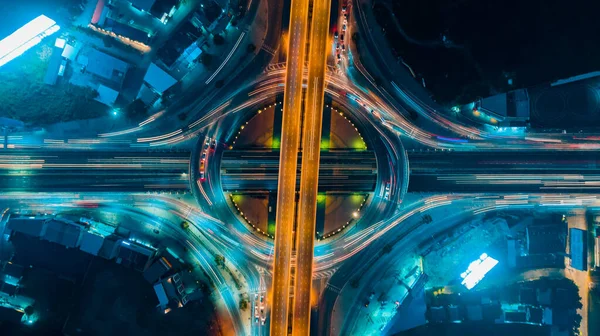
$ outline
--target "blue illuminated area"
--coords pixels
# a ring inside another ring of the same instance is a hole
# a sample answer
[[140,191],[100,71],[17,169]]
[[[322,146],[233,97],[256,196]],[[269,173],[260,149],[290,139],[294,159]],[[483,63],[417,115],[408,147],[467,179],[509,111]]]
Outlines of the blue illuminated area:
[[40,15],[2,40],[0,42],[0,67],[19,56],[32,47],[41,42],[44,38],[53,34],[59,30],[60,28],[55,21],[43,15]]
[[485,276],[486,274],[498,264],[498,261],[490,257],[484,252],[479,258],[471,263],[466,271],[461,274],[462,281],[461,284],[465,286],[469,290],[476,286]]

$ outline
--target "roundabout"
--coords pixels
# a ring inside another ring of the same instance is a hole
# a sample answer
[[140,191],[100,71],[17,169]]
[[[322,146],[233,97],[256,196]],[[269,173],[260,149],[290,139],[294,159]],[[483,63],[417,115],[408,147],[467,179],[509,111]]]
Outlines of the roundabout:
[[[407,161],[398,166],[393,152],[401,148],[400,152],[405,153],[397,136],[380,137],[389,131],[379,126],[357,106],[350,106],[341,99],[326,94],[321,141],[321,158],[317,212],[316,240],[320,241],[333,238],[345,230],[358,226],[365,227],[382,219],[385,215],[394,211],[406,190]],[[223,119],[220,129],[227,124],[227,131],[214,137],[199,138],[192,154],[190,179],[193,192],[200,205],[217,218],[228,217],[227,223],[240,223],[257,236],[269,240],[274,238],[275,226],[277,176],[279,161],[279,148],[281,129],[282,107],[276,96],[272,103],[256,108],[250,108]],[[299,181],[301,167],[297,172]]]

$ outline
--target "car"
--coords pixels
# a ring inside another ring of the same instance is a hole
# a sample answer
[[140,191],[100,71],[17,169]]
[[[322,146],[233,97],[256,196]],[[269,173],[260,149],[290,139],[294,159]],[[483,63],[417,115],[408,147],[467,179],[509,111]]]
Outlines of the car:
[[260,302],[263,303],[264,301],[264,295],[261,295],[260,298]]
[[263,325],[265,325],[266,318],[262,318],[261,323]]
[[341,47],[342,51],[345,51],[345,46],[343,43]]
[[347,27],[346,27],[345,23],[342,28],[343,29],[341,30],[345,32]]
[[254,299],[255,301],[258,300],[258,294],[255,294]]
[[206,172],[202,171],[200,173],[200,178],[203,182],[205,179],[205,173]]
[[257,317],[255,317],[255,323],[259,324],[257,323],[259,323],[259,318]]
[[337,45],[336,43],[336,50],[339,50],[340,48],[339,42]]
[[341,60],[341,56],[338,52],[337,57],[338,58],[336,59]]
[[204,152],[203,151],[201,158],[204,159],[206,158],[206,154],[208,153]]
[[347,5],[343,5],[342,8],[342,13],[345,13],[347,10]]
[[387,183],[386,184],[385,190],[388,191],[389,191],[391,187],[391,183],[389,182]]
[[210,146],[213,150],[215,148],[217,143],[216,140],[213,140],[210,145]]
[[255,318],[258,318],[259,317],[258,306],[255,306]]
[[336,30],[334,33],[334,38],[337,39],[338,37],[338,33]]
[[340,37],[340,39],[343,43],[344,39],[344,34],[341,34]]
[[205,144],[204,148],[207,149],[209,146],[209,141],[206,141]]
[[344,27],[347,23],[347,19],[344,19],[343,22]]
[[348,14],[346,13],[344,13],[344,19],[347,20],[348,18]]

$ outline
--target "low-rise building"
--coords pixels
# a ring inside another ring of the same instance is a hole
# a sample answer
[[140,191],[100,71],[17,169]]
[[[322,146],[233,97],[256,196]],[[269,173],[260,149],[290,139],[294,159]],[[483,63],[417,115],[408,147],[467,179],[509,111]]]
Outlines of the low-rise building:
[[117,258],[117,263],[122,264],[126,266],[142,272],[147,269],[151,260],[154,256],[156,252],[156,249],[141,244],[134,241],[128,240],[123,240],[120,246]]
[[571,228],[569,232],[569,247],[570,253],[571,267],[572,267],[578,270],[585,271],[587,270],[587,231],[575,228]]
[[36,237],[40,237],[44,235],[47,227],[46,223],[52,218],[44,216],[11,216],[9,220],[7,225],[7,229],[11,232],[19,232],[27,235]]
[[121,88],[126,74],[130,67],[128,63],[117,58],[102,52],[96,49],[92,49],[85,55],[81,55],[77,58],[78,63],[82,64],[85,71],[93,75],[100,80],[107,86],[117,90]]
[[177,83],[177,80],[170,76],[167,72],[163,70],[154,63],[151,63],[144,77],[144,80],[137,97],[147,105],[153,105],[162,95],[165,91]]
[[145,270],[143,275],[144,279],[150,283],[155,283],[172,269],[173,267],[172,263],[164,256],[157,260],[146,270]]

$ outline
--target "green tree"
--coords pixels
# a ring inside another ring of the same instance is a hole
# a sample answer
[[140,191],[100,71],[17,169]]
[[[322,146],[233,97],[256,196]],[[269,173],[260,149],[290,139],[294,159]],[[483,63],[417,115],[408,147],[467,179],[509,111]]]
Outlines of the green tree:
[[252,53],[256,50],[256,46],[254,44],[250,44],[247,46],[247,50],[246,48],[247,53]]
[[205,67],[210,68],[213,63],[213,55],[206,52],[204,52],[201,54],[200,61]]
[[222,88],[224,86],[224,82],[223,80],[219,80],[215,83],[215,87],[218,88]]
[[187,221],[183,221],[182,223],[181,221],[181,228],[185,230],[188,230],[190,226],[188,222]]
[[130,104],[126,107],[125,111],[128,118],[132,118],[132,119],[141,117],[146,115],[147,113],[147,108],[145,104],[142,100],[138,99],[136,99]]
[[213,36],[213,41],[215,45],[222,45],[226,42],[225,41],[224,37],[218,34]]

